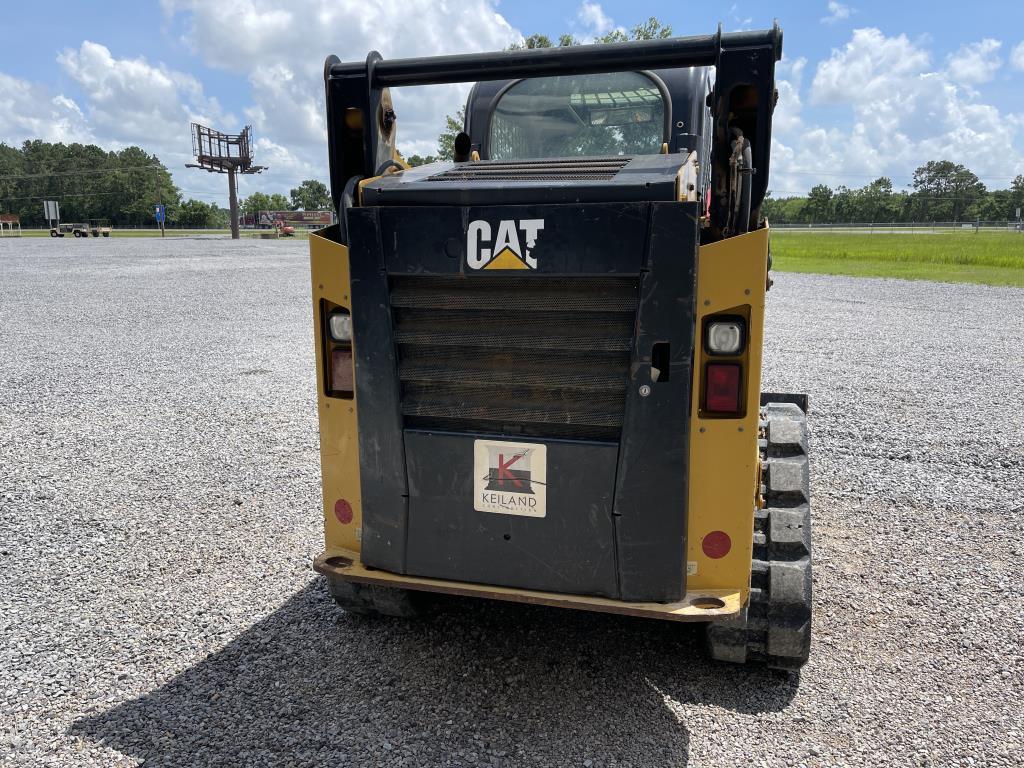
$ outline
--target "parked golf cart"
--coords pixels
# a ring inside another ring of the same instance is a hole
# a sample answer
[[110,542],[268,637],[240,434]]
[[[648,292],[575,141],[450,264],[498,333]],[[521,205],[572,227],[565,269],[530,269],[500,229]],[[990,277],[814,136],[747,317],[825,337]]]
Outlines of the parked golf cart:
[[89,219],[89,231],[93,237],[109,237],[111,232],[111,228],[107,219]]

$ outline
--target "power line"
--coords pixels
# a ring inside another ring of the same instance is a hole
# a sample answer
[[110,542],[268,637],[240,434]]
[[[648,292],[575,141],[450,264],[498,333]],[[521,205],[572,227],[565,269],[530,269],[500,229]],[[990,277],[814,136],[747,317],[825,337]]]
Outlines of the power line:
[[[123,194],[128,194],[123,191],[114,191],[110,192],[68,193],[55,195],[45,194],[16,197],[0,198],[0,202],[6,202],[30,200],[36,200],[40,201],[49,199],[60,200],[65,198],[109,196]],[[188,195],[194,197],[216,197],[216,193],[203,192],[183,190],[178,191],[183,195]]]
[[59,171],[44,173],[15,174],[0,176],[0,181],[19,179],[62,177],[81,175],[91,175],[107,173],[114,173],[124,171],[157,170],[167,170],[159,165],[149,165],[145,166],[138,166],[114,168],[105,168],[69,171]]

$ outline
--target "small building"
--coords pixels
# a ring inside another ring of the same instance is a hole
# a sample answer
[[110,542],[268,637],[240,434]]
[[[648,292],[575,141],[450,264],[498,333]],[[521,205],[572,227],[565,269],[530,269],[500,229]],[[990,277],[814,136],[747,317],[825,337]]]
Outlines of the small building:
[[21,235],[20,215],[14,214],[0,214],[0,237],[9,236],[13,236],[17,237]]

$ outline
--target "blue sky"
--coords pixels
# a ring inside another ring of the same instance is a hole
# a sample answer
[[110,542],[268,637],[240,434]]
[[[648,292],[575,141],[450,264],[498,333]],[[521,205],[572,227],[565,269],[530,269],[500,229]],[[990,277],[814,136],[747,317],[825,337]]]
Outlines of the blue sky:
[[[992,187],[1005,187],[1024,165],[1024,2],[741,2],[719,5],[671,2],[515,2],[416,0],[370,4],[332,0],[242,0],[219,7],[201,0],[91,4],[61,1],[18,5],[18,13],[5,15],[0,58],[0,141],[17,144],[27,138],[90,141],[111,148],[139,142],[164,158],[185,194],[224,203],[223,180],[183,168],[189,153],[188,121],[200,118],[228,130],[253,123],[259,160],[271,170],[244,183],[242,191],[285,191],[303,177],[327,177],[323,132],[321,66],[327,53],[360,60],[371,47],[391,57],[497,49],[524,34],[571,32],[584,39],[616,27],[628,28],[652,15],[671,25],[676,34],[708,34],[721,22],[726,30],[768,27],[776,17],[785,30],[785,60],[779,70],[780,95],[772,185],[777,194],[802,192],[817,182],[858,186],[883,173],[905,186],[915,166],[940,156],[968,164]],[[444,86],[397,94],[401,146],[408,152],[429,152],[447,112],[457,109],[466,89]]]

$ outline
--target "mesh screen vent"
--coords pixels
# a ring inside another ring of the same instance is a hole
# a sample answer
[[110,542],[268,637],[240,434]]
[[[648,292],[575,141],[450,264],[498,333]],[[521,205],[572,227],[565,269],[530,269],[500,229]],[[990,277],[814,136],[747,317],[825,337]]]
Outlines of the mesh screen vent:
[[425,180],[447,182],[478,181],[604,181],[612,179],[631,159],[630,157],[613,157],[609,158],[589,158],[558,160],[487,161],[461,163],[441,173],[430,176]]
[[638,277],[593,277],[540,279],[532,277],[502,276],[483,278],[395,277],[392,282],[391,299],[401,385],[401,407],[406,427],[451,431],[618,441],[621,431],[638,294]]

